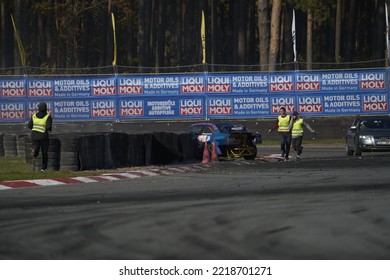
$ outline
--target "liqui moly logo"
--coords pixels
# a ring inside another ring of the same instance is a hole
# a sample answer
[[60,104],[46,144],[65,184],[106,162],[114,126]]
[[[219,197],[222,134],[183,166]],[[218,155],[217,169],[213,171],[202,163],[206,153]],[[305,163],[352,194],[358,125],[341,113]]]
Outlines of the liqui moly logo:
[[209,115],[230,115],[233,113],[232,110],[233,109],[232,104],[232,100],[230,99],[211,99],[210,101],[209,99],[209,104],[208,111]]
[[323,107],[321,97],[298,97],[298,112],[305,113],[322,113],[323,111]]
[[141,94],[143,93],[142,80],[141,78],[120,78],[118,81],[118,93],[121,94]]
[[379,95],[369,95],[363,96],[362,106],[362,110],[365,111],[387,111],[388,109],[388,103],[387,98],[385,94],[381,94]]
[[360,89],[364,89],[362,90],[369,89],[384,89],[385,87],[385,80],[384,73],[364,73],[360,74]]
[[31,97],[53,97],[52,81],[30,80],[32,81],[28,81],[28,96]]
[[179,111],[180,115],[202,115],[203,113],[203,101],[200,99],[186,99],[184,100],[180,100],[180,106]]
[[98,96],[115,95],[116,93],[115,84],[115,80],[111,79],[109,80],[92,80],[92,95],[94,96]]
[[231,81],[230,77],[207,77],[207,92],[216,93],[227,93],[231,92]]
[[4,104],[6,103],[1,103],[0,106],[0,119],[11,120],[25,119],[25,108],[24,103],[10,103]]
[[120,116],[126,116],[133,117],[144,116],[144,102],[140,100],[122,100],[120,103]]
[[277,76],[270,76],[269,91],[272,92],[283,92],[292,91],[294,90],[293,77],[292,75],[279,75]]
[[296,80],[296,90],[299,91],[319,91],[320,89],[320,82],[319,75],[297,75]]
[[116,115],[115,112],[115,102],[113,101],[93,101],[92,104],[92,117],[96,118],[103,117],[113,117]]
[[275,97],[271,98],[271,113],[275,114],[280,112],[280,108],[284,107],[286,110],[286,112],[291,113],[294,111],[294,98],[292,97]]
[[25,94],[24,81],[1,81],[1,96],[6,97],[21,97],[25,96]]
[[[29,118],[38,111],[38,104],[41,102],[29,102],[27,105],[27,114],[28,118]],[[52,114],[52,104],[49,102],[47,102],[47,114],[48,112],[51,116]]]
[[205,92],[204,77],[184,77],[180,79],[180,92],[183,93],[203,93]]

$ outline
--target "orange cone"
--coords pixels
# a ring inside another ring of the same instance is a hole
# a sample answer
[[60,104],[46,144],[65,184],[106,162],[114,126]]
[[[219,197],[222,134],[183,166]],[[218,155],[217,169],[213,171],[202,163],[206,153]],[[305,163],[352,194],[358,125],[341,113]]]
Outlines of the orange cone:
[[216,142],[212,142],[212,151],[211,162],[219,162],[217,150],[217,147]]
[[208,146],[208,142],[205,142],[204,146],[203,157],[202,163],[209,163],[210,161],[210,154]]

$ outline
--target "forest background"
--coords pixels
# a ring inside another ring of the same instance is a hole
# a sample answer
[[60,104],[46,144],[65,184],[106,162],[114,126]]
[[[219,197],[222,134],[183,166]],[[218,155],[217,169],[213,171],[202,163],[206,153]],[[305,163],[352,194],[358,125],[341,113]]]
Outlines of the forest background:
[[[117,50],[116,71],[130,73],[161,72],[189,72],[202,70],[201,15],[205,12],[206,46],[206,65],[209,71],[266,71],[326,69],[371,68],[387,66],[386,38],[387,34],[385,6],[385,0],[180,0],[0,0],[1,17],[0,40],[0,75],[18,75],[24,71],[28,74],[57,74],[61,72],[100,73],[113,73],[114,48]],[[296,47],[298,55],[294,57],[292,29],[293,10],[295,11]],[[18,33],[25,55],[25,66],[21,61],[19,46],[16,39]],[[115,17],[115,32],[112,23],[112,13]],[[12,23],[11,14],[14,19],[16,32]]]

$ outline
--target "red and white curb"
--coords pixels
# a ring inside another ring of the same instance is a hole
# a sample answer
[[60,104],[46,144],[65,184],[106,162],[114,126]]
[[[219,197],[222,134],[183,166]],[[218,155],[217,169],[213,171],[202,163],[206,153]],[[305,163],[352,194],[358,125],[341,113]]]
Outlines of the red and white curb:
[[88,183],[107,182],[127,179],[131,179],[149,176],[168,175],[177,173],[194,172],[201,171],[207,169],[208,165],[192,165],[190,166],[180,166],[170,167],[156,168],[152,168],[137,170],[118,172],[109,173],[100,175],[90,176],[82,176],[67,178],[43,179],[21,180],[0,182],[0,190],[5,190],[10,189],[30,187],[49,186],[62,185],[73,184]]

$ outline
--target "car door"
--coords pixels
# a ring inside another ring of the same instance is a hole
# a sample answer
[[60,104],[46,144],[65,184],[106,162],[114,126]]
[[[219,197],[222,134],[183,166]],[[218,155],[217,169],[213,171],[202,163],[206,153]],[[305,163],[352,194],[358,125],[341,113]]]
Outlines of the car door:
[[347,150],[349,150],[353,151],[355,146],[355,139],[358,131],[359,123],[359,119],[355,119],[350,128],[348,129],[346,137],[346,142]]

